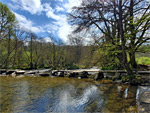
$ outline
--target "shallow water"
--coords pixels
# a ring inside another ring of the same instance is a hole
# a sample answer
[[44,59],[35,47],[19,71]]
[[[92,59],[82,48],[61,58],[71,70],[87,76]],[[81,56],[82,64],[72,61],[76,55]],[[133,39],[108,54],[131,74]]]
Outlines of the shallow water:
[[9,112],[13,112],[17,113],[28,112],[36,113],[41,112],[66,112],[70,113],[77,112],[138,112],[138,87],[126,85],[103,84],[99,82],[83,79],[82,80],[69,78],[61,78],[39,77],[26,77],[20,78],[4,77],[0,77],[0,112],[8,113]]

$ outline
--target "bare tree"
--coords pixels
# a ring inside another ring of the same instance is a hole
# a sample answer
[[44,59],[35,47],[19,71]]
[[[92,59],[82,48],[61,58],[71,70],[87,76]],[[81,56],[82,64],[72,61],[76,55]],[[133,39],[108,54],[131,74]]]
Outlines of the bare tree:
[[[88,29],[97,28],[99,31],[99,33],[103,33],[107,39],[107,41],[113,45],[115,45],[117,50],[117,48],[122,51],[122,59],[119,60],[124,62],[123,63],[123,64],[128,74],[129,75],[133,74],[132,68],[136,68],[135,55],[135,53],[140,46],[144,43],[150,39],[146,34],[150,27],[150,5],[148,1],[144,0],[87,0],[82,2],[81,6],[77,7],[74,7],[71,14],[69,14],[70,20],[73,24],[77,26],[75,31],[73,32],[79,32],[83,30],[84,29]],[[129,52],[130,58],[130,63],[128,63],[127,58],[127,52]]]
[[[74,54],[75,58],[75,62],[73,63],[79,63],[79,62],[81,58],[82,47],[84,42],[83,36],[82,38],[81,36],[76,34],[77,35],[73,34],[75,35],[69,35],[68,38],[69,36],[69,41],[72,46],[74,47],[74,51],[75,53]],[[73,53],[72,52],[72,54],[73,54]]]

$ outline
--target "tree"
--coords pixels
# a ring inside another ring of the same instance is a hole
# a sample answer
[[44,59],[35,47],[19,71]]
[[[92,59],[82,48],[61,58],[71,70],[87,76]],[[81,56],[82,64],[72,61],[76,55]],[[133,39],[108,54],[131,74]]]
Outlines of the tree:
[[11,28],[12,30],[13,26],[15,26],[17,22],[15,16],[5,4],[2,4],[0,1],[0,41],[7,35]]
[[3,5],[0,1],[0,44],[1,42],[4,38],[7,39],[7,55],[5,61],[5,68],[7,69],[9,63],[11,50],[10,46],[11,42],[11,37],[13,33],[13,28],[14,28],[16,24],[16,20],[15,16],[9,9],[4,3]]
[[24,46],[25,41],[28,35],[28,33],[21,29],[17,27],[16,27],[14,31],[13,36],[14,37],[13,40],[14,43],[13,46],[14,55],[13,56],[12,67],[18,66],[16,67],[18,68],[22,67],[22,63],[21,60],[23,56],[23,52]]
[[[75,54],[74,52],[75,59],[75,63],[79,63],[80,59],[81,59],[81,55],[83,43],[84,41],[83,37],[82,37],[79,35],[69,35],[68,38],[69,36],[69,41],[72,46],[74,47],[74,50]],[[73,53],[72,52],[72,54],[73,54]]]
[[[84,29],[90,30],[95,28],[100,33],[104,34],[106,41],[115,46],[117,51],[122,51],[120,52],[122,53],[118,52],[117,56],[122,56],[120,60],[121,63],[123,60],[123,65],[124,67],[127,71],[128,75],[132,75],[133,73],[133,68],[136,68],[135,55],[135,53],[141,45],[149,40],[150,40],[150,38],[147,34],[150,27],[150,5],[148,1],[144,0],[87,0],[82,2],[81,6],[77,7],[74,7],[71,14],[69,14],[70,20],[72,24],[77,26],[74,32],[79,32],[83,30]],[[128,63],[127,54],[129,53],[130,58]]]

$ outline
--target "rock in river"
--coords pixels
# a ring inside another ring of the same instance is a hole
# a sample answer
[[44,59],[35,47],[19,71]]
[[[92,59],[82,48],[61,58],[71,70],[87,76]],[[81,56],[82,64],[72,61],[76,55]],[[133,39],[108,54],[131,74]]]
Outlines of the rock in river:
[[150,104],[150,92],[144,92],[141,97],[140,100],[141,102],[145,103]]
[[89,76],[88,72],[84,71],[79,73],[78,72],[78,77],[81,78],[88,78],[88,74]]
[[97,72],[94,78],[94,80],[97,80],[105,78],[104,77],[103,73],[101,72],[98,73]]
[[64,71],[59,71],[58,73],[57,71],[57,76],[60,77],[64,77]]

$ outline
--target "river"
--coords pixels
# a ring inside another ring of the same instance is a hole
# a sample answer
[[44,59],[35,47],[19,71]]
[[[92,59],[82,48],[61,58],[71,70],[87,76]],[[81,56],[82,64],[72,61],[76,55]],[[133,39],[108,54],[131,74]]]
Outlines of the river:
[[16,113],[28,113],[32,112],[33,113],[66,112],[70,113],[77,112],[100,112],[104,113],[115,112],[138,112],[140,107],[138,100],[139,96],[139,90],[138,86],[123,85],[109,84],[103,84],[97,81],[94,81],[86,79],[81,79],[81,80],[73,78],[61,78],[39,77],[25,77],[21,78],[5,77],[0,77],[0,112],[9,113],[9,112]]

